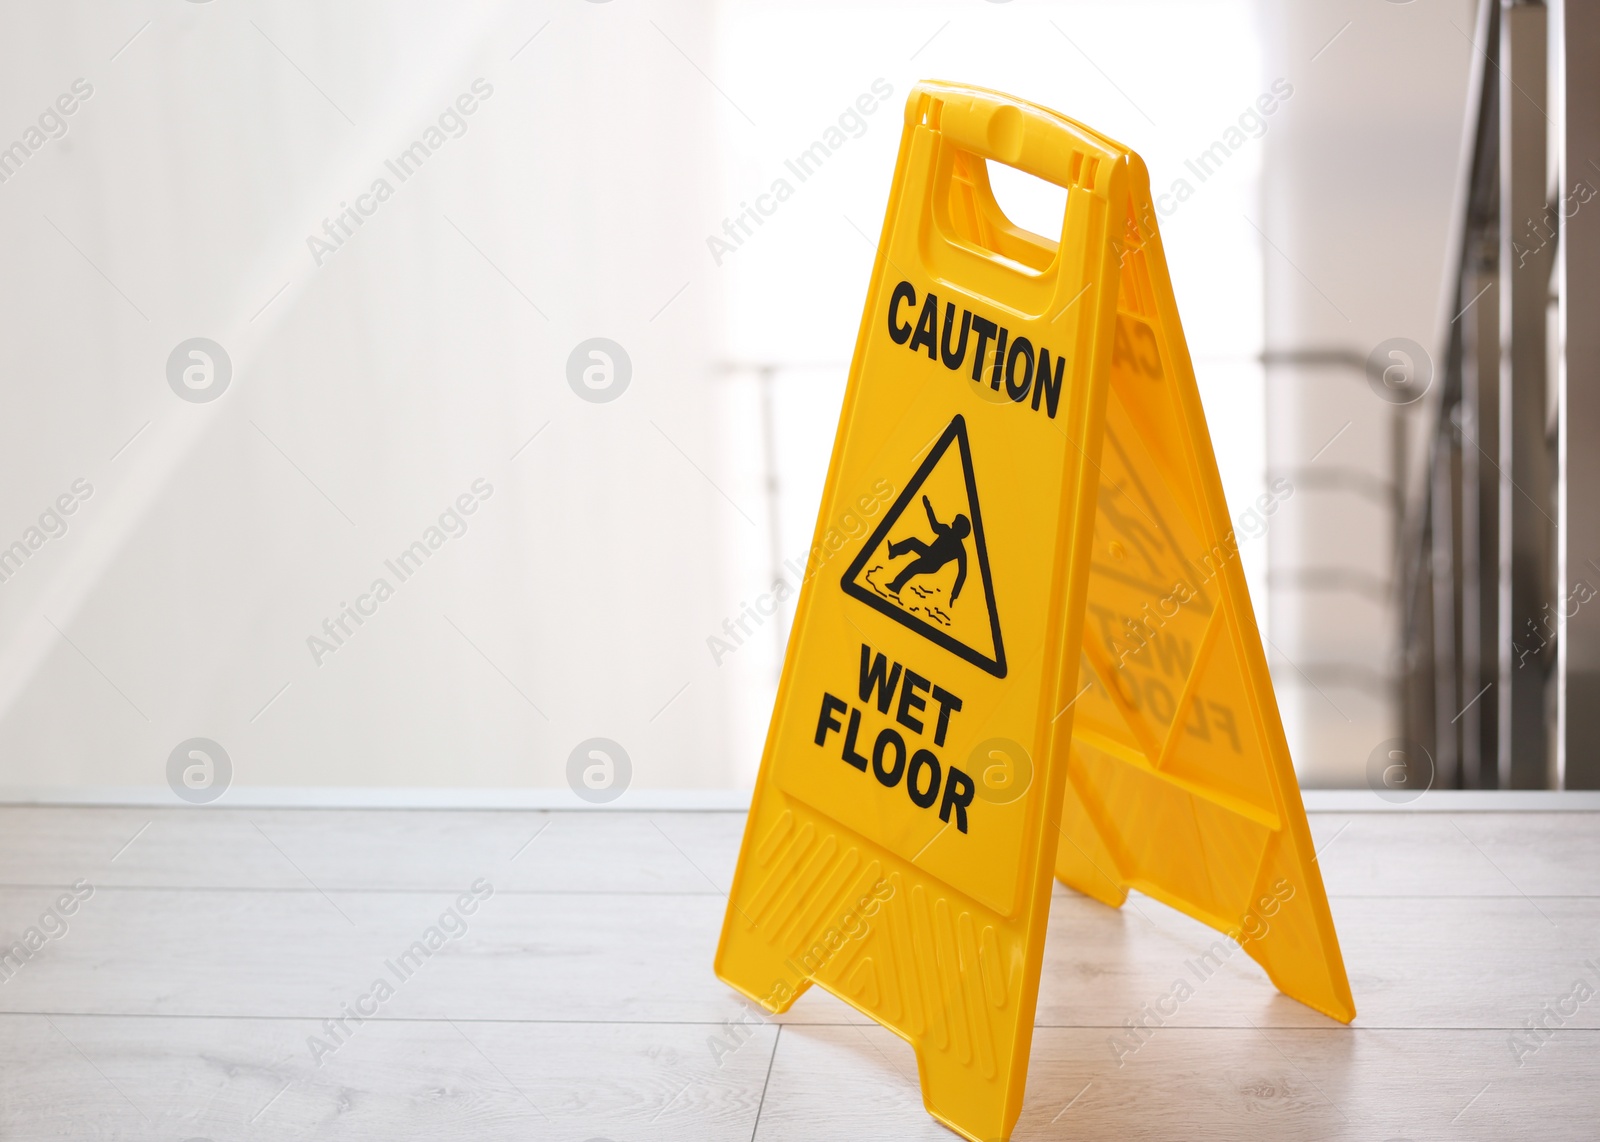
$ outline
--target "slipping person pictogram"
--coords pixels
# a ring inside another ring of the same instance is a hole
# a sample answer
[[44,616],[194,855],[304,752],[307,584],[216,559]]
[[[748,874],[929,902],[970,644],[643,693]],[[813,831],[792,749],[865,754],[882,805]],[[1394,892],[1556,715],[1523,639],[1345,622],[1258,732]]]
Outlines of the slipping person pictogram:
[[[843,576],[841,585],[845,593],[996,677],[1005,677],[1006,665],[972,458],[964,419],[957,414],[940,435]],[[918,498],[927,523],[916,514]]]
[[908,552],[916,552],[917,558],[902,568],[888,586],[890,592],[897,596],[910,580],[919,575],[933,575],[953,560],[957,562],[957,572],[948,601],[953,605],[958,599],[967,575],[967,556],[964,542],[971,529],[970,520],[963,514],[958,513],[949,525],[940,524],[928,496],[922,495],[921,501],[936,537],[932,543],[925,543],[915,535],[889,544],[887,550],[890,559],[897,558]]

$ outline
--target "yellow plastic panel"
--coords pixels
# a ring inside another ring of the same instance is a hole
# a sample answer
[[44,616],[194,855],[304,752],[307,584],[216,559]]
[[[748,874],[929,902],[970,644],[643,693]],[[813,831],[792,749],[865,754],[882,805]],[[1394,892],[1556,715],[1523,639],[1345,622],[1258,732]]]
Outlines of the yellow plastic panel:
[[1137,888],[1234,937],[1285,994],[1345,1023],[1355,1010],[1252,611],[1151,205],[1147,173],[1137,156],[1129,156],[1131,208],[1122,238],[1121,274],[1088,598],[1080,698],[1076,704],[1069,787],[1057,873],[1064,882],[1110,904],[1120,904],[1128,887]]
[[[998,95],[927,83],[914,89],[819,519],[819,537],[865,493],[893,498],[874,532],[839,550],[802,591],[716,963],[719,976],[768,1010],[782,1010],[814,982],[902,1035],[915,1047],[928,1111],[970,1139],[1005,1138],[1021,1109],[1064,787],[1068,719],[1057,719],[1076,679],[1099,437],[1117,272],[1109,230],[1126,215],[1125,165],[1120,155],[1082,129]],[[1004,159],[1068,187],[1062,233],[1050,241],[1015,230],[992,207],[980,158]],[[1028,784],[991,790],[984,742],[1014,741],[1043,763]],[[973,238],[956,215],[978,190],[997,229]]]

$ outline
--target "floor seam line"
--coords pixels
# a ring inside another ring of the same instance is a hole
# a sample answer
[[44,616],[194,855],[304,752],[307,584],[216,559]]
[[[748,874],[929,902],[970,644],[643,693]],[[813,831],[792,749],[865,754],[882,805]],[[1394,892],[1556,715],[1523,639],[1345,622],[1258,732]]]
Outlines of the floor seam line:
[[751,1142],[756,1142],[761,1117],[770,1082],[772,1072],[784,1024],[778,1024],[766,1074],[756,1116],[752,1129]]

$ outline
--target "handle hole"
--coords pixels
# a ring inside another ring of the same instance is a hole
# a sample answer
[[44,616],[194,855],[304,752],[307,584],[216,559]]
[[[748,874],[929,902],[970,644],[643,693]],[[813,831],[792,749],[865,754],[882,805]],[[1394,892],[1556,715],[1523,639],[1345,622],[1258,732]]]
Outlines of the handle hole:
[[1055,261],[1065,218],[1068,190],[1013,167],[956,148],[951,154],[945,209],[940,212],[940,222],[950,238],[1025,276],[1038,277],[1047,272]]
[[1066,189],[1011,166],[991,160],[985,160],[992,196],[1003,217],[1024,231],[1055,249],[1062,231],[1068,193]]

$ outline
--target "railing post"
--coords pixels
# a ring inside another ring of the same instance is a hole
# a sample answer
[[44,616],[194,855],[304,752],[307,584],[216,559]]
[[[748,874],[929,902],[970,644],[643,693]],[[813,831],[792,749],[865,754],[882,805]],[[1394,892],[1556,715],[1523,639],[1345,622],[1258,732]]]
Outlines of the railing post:
[[1600,42],[1600,5],[1591,0],[1557,0],[1551,11],[1550,48],[1553,100],[1551,128],[1558,182],[1551,225],[1559,228],[1555,269],[1558,433],[1556,482],[1558,531],[1553,605],[1558,626],[1555,758],[1559,786],[1570,789],[1600,789],[1600,594],[1600,448],[1600,73],[1594,54]]
[[1550,552],[1555,529],[1547,432],[1546,326],[1551,243],[1540,239],[1546,219],[1547,92],[1546,75],[1547,23],[1544,5],[1505,1],[1500,9],[1499,128],[1500,431],[1499,436],[1499,663],[1497,692],[1499,784],[1501,788],[1546,788],[1552,775],[1548,744],[1545,681],[1553,632],[1546,629]]

